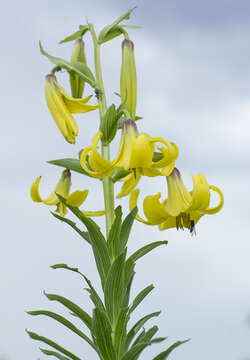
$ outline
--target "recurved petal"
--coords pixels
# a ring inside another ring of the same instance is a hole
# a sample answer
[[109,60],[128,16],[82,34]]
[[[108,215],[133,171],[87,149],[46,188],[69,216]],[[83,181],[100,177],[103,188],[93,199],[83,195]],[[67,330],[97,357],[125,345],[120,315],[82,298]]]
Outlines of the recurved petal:
[[82,204],[86,199],[88,195],[88,190],[82,190],[84,191],[76,190],[72,194],[71,193],[67,199],[67,204],[72,205],[70,206],[80,207]]
[[153,225],[158,225],[165,221],[168,216],[169,216],[164,207],[160,202],[159,200],[161,197],[161,193],[156,194],[158,195],[147,196],[144,200],[143,205],[144,213],[149,222]]
[[205,177],[202,173],[197,175],[192,175],[193,187],[193,189],[191,193],[192,195],[192,204],[190,208],[190,210],[204,210],[208,208],[210,200],[210,191],[209,186]]
[[70,97],[67,93],[62,87],[58,85],[59,88],[63,99],[68,109],[71,113],[83,113],[97,109],[100,105],[99,104],[95,105],[90,105],[86,103],[91,99],[92,95],[89,96],[84,98],[85,99],[78,98],[74,98]]
[[[132,191],[130,195],[129,206],[131,212],[136,206],[137,208],[137,202],[139,194],[139,189],[136,189]],[[154,225],[140,217],[138,213],[136,216],[136,218],[137,220],[147,225]]]
[[163,156],[164,157],[160,160],[156,162],[153,162],[153,167],[162,168],[166,167],[172,163],[178,158],[179,152],[177,145],[173,143],[167,141],[159,137],[156,137],[151,139],[152,142],[157,142],[161,143],[165,145],[165,147],[158,147],[158,149],[162,152]]
[[41,176],[36,179],[36,180],[32,185],[30,191],[30,195],[33,201],[36,202],[42,202],[42,200],[39,193],[39,185],[41,178]]
[[214,191],[219,195],[220,199],[220,201],[218,205],[214,207],[210,208],[209,208],[205,210],[204,211],[205,214],[214,214],[220,211],[222,208],[224,204],[224,199],[223,194],[219,188],[215,186],[211,185],[210,184],[209,188]]

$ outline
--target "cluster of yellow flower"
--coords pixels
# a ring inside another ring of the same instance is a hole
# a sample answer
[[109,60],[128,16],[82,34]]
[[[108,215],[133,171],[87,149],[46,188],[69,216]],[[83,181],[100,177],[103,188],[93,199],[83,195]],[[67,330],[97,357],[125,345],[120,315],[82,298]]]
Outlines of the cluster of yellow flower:
[[[220,189],[208,183],[204,175],[200,174],[192,176],[193,180],[193,190],[189,192],[183,182],[179,170],[174,166],[179,153],[177,145],[158,137],[152,137],[147,134],[138,132],[136,124],[136,73],[134,57],[134,45],[131,40],[125,39],[122,44],[122,61],[120,85],[121,100],[127,115],[123,123],[119,150],[115,159],[111,161],[104,159],[98,151],[98,144],[102,139],[103,133],[99,130],[93,139],[92,144],[83,150],[80,157],[80,164],[85,172],[94,178],[102,178],[113,175],[117,171],[126,171],[125,175],[119,179],[123,182],[121,190],[117,197],[119,198],[130,195],[130,207],[131,211],[137,204],[139,190],[135,188],[142,176],[152,177],[163,176],[167,178],[168,198],[160,202],[161,194],[147,196],[144,200],[143,207],[146,220],[137,214],[137,220],[148,225],[157,225],[160,230],[176,227],[181,229],[186,228],[193,232],[195,225],[203,215],[217,213],[223,206],[223,195]],[[75,143],[75,138],[78,133],[78,126],[71,113],[83,113],[97,109],[100,105],[88,105],[89,97],[83,98],[71,98],[57,82],[54,74],[46,76],[45,94],[49,110],[62,134],[68,142]],[[32,199],[37,202],[42,202],[48,205],[57,205],[57,210],[63,217],[66,212],[65,206],[57,199],[56,192],[66,198],[68,203],[75,206],[80,206],[87,197],[88,191],[76,191],[69,195],[70,185],[70,174],[67,169],[63,174],[53,193],[45,200],[41,199],[38,189],[40,178],[32,185],[31,192]],[[210,190],[217,192],[220,198],[219,205],[210,208]],[[85,212],[86,215],[101,215],[105,212]],[[158,152],[154,151],[158,142]]]

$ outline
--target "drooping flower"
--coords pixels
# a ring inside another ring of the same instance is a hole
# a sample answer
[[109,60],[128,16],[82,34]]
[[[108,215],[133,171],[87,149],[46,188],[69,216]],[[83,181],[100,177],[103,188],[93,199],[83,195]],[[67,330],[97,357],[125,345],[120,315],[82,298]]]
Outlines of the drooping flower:
[[130,40],[125,39],[122,43],[122,61],[120,79],[120,91],[121,99],[125,107],[129,112],[133,120],[135,120],[136,109],[137,89],[136,69],[135,65],[134,48],[134,43]]
[[91,105],[87,104],[92,96],[89,96],[83,99],[79,99],[71,98],[62,87],[58,84],[55,76],[51,74],[46,76],[45,85],[45,91],[46,101],[51,114],[55,121],[59,129],[65,138],[69,143],[75,143],[75,138],[78,134],[78,126],[75,120],[71,113],[83,113],[91,111],[97,109],[99,106],[99,104],[95,105]]
[[[193,185],[193,190],[189,193],[183,182],[179,171],[175,168],[169,176],[167,176],[168,194],[168,198],[160,202],[161,192],[155,195],[147,196],[144,200],[143,205],[144,213],[147,219],[146,221],[138,215],[137,220],[149,225],[158,225],[159,230],[163,230],[176,227],[178,229],[188,228],[192,234],[194,227],[201,217],[206,214],[214,214],[220,211],[223,206],[224,202],[223,194],[218,187],[208,184],[204,174],[192,175]],[[214,207],[209,207],[210,201],[210,190],[214,191],[220,196],[220,201],[218,205]],[[131,211],[137,204],[137,200],[139,195],[139,190],[137,189],[131,193],[130,202],[130,207]]]
[[[136,185],[142,175],[152,177],[160,175],[167,175],[171,173],[174,167],[174,163],[178,155],[178,149],[176,145],[158,137],[151,137],[147,134],[138,132],[135,122],[131,120],[127,120],[123,126],[119,150],[116,158],[112,161],[105,160],[97,151],[98,143],[101,138],[102,134],[100,131],[94,137],[91,145],[84,149],[80,159],[81,165],[86,172],[93,177],[100,178],[110,175],[117,169],[129,170],[132,172],[127,177],[123,179],[124,183],[121,193],[118,195],[119,197],[127,195]],[[153,157],[155,148],[155,143],[162,143],[165,147],[158,147],[162,155],[161,161],[153,161]],[[91,170],[87,164],[87,157],[89,153],[88,162],[91,168]]]
[[[82,190],[84,191],[77,190],[70,194],[69,195],[71,184],[71,174],[69,170],[64,170],[56,186],[52,192],[47,198],[43,200],[40,195],[39,190],[39,184],[42,177],[38,177],[31,187],[30,192],[31,197],[34,202],[41,202],[47,205],[51,206],[55,205],[57,207],[55,211],[59,213],[63,218],[67,212],[66,205],[61,202],[57,196],[57,194],[61,195],[62,197],[66,199],[67,204],[73,206],[80,207],[86,199],[88,195],[88,190]],[[104,211],[99,211],[93,212],[83,211],[84,215],[89,216],[97,216],[104,215]]]

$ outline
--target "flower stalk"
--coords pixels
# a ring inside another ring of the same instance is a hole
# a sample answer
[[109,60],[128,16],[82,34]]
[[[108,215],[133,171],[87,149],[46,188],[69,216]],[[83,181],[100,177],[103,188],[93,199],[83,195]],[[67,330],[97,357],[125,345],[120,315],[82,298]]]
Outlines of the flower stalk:
[[[101,122],[107,110],[106,98],[104,88],[102,76],[100,56],[100,44],[98,44],[96,33],[92,24],[89,24],[89,29],[92,37],[94,49],[94,57],[96,80],[96,87],[98,90],[99,95],[97,96],[100,107],[99,106],[100,122]],[[114,220],[114,186],[112,181],[111,176],[107,176],[102,179],[104,198],[105,210],[106,228],[106,232],[107,236]],[[102,155],[105,160],[110,160],[110,149],[109,145],[102,145]]]

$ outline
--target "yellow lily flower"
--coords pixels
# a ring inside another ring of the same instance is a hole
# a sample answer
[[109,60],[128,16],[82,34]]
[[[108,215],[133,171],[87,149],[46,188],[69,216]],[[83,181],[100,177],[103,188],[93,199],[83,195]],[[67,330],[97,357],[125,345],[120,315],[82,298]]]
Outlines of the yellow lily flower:
[[[34,202],[41,202],[49,206],[56,205],[57,207],[55,211],[59,213],[63,218],[67,212],[66,206],[58,199],[57,194],[58,194],[65,198],[67,203],[72,206],[80,207],[86,199],[88,195],[88,190],[82,190],[84,191],[77,190],[70,194],[69,195],[71,184],[71,174],[69,170],[63,170],[61,177],[55,188],[52,192],[47,198],[43,200],[40,196],[39,189],[39,184],[42,177],[38,177],[31,187],[30,192],[31,197]],[[105,211],[98,211],[94,212],[90,211],[83,211],[84,216],[99,216],[104,215]]]
[[[160,175],[169,175],[172,171],[174,167],[174,162],[178,156],[178,149],[176,145],[158,137],[151,137],[147,134],[138,132],[135,122],[129,119],[125,122],[123,126],[119,150],[116,158],[112,161],[105,160],[97,151],[98,143],[101,138],[102,134],[100,131],[94,137],[91,145],[84,149],[81,155],[80,160],[82,168],[90,175],[97,178],[102,178],[113,173],[115,169],[131,170],[133,172],[123,179],[124,183],[122,190],[118,197],[127,195],[136,185],[142,175],[152,177]],[[165,147],[158,147],[163,156],[161,160],[155,162],[152,160],[155,148],[155,143],[162,143]],[[88,162],[91,168],[89,168],[86,161],[89,153]]]
[[78,126],[75,120],[71,113],[83,113],[91,111],[97,109],[99,106],[99,104],[95,105],[90,105],[86,103],[91,99],[92,95],[82,99],[71,98],[62,87],[58,84],[55,76],[51,74],[46,76],[45,85],[45,91],[46,101],[51,114],[55,121],[59,129],[65,138],[69,143],[75,143],[75,138],[78,134]]
[[[192,175],[193,185],[193,190],[189,193],[183,182],[179,171],[175,168],[169,176],[167,176],[168,194],[168,198],[161,202],[160,203],[161,193],[145,197],[143,204],[144,213],[147,219],[146,221],[137,214],[137,220],[148,225],[158,225],[159,230],[163,230],[176,227],[178,229],[188,228],[193,234],[195,225],[202,216],[206,214],[214,214],[220,211],[224,203],[223,195],[220,189],[215,186],[208,184],[204,174]],[[218,205],[214,207],[209,207],[210,199],[210,190],[214,191],[220,196],[220,201]],[[131,211],[137,205],[137,201],[139,194],[139,190],[137,189],[131,193],[130,202],[130,207]]]

